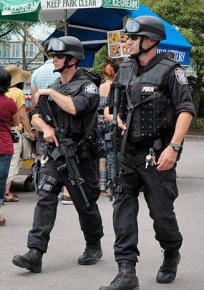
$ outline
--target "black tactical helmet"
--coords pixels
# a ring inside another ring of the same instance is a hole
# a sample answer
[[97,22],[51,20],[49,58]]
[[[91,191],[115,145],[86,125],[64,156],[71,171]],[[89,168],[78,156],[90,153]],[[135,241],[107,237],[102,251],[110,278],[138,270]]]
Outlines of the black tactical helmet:
[[128,34],[134,34],[144,36],[146,36],[154,40],[156,40],[158,41],[166,39],[166,34],[165,29],[163,24],[157,17],[151,16],[141,16],[134,19],[133,18],[129,18],[126,23],[125,32]]
[[82,44],[80,40],[77,38],[70,36],[62,36],[64,37],[56,38],[52,38],[49,43],[48,50],[49,53],[54,54],[65,55],[69,55],[74,57],[79,60],[83,60],[84,58],[84,49]]

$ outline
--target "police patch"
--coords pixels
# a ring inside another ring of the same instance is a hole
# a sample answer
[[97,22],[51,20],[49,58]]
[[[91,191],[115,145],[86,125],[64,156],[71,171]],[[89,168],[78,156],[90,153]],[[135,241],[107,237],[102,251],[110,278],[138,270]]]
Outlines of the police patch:
[[188,79],[186,77],[184,72],[182,68],[176,68],[175,71],[175,75],[178,82],[183,85],[188,84]]
[[154,91],[154,87],[146,86],[145,85],[142,89],[142,92],[147,93],[153,93]]
[[93,84],[90,84],[86,86],[85,87],[85,92],[94,94],[98,94],[99,90],[97,86],[96,85],[92,83]]

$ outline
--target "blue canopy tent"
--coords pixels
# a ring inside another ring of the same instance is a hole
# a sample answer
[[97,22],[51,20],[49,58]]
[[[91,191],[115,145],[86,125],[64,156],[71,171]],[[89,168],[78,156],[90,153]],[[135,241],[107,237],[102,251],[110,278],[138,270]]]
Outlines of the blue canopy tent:
[[[175,60],[177,61],[182,65],[189,65],[190,60],[189,56],[190,54],[191,46],[187,40],[182,36],[177,29],[168,23],[153,12],[143,4],[140,3],[138,10],[133,10],[104,8],[100,7],[100,8],[77,9],[68,19],[68,35],[74,36],[79,38],[84,44],[86,57],[84,63],[83,61],[82,66],[88,67],[92,67],[95,55],[95,54],[107,41],[107,32],[110,31],[119,30],[123,28],[123,17],[128,16],[134,18],[139,16],[148,15],[155,16],[159,18],[163,23],[166,29],[167,39],[160,42],[160,44],[158,48],[159,52],[164,51],[173,51]],[[63,35],[63,32],[56,31],[49,37],[59,37]]]

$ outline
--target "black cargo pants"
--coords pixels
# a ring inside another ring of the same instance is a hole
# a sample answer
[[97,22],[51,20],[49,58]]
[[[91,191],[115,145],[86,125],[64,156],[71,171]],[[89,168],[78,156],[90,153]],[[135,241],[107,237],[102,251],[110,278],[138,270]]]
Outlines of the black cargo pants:
[[79,189],[76,185],[72,185],[68,179],[68,175],[67,171],[60,172],[56,169],[58,165],[55,161],[49,160],[45,166],[46,167],[41,167],[40,174],[40,187],[38,199],[34,212],[33,226],[28,235],[28,242],[27,244],[28,248],[36,248],[45,253],[47,250],[48,244],[50,237],[50,233],[54,225],[56,217],[58,201],[58,196],[63,185],[66,186],[70,194],[71,198],[78,213],[80,225],[84,235],[87,244],[96,245],[100,242],[100,240],[103,235],[103,230],[101,216],[96,202],[99,196],[98,176],[97,161],[93,159],[90,155],[89,157],[80,162],[79,168],[81,172],[81,176],[85,179],[85,183],[83,185],[84,190],[90,203],[90,207],[88,210]]
[[[139,251],[137,246],[138,242],[138,228],[137,217],[139,208],[138,201],[139,190],[142,186],[145,199],[149,208],[150,216],[153,220],[153,226],[156,234],[155,237],[159,242],[161,247],[165,250],[177,250],[181,247],[182,241],[182,237],[178,227],[173,204],[175,199],[178,195],[178,192],[176,182],[176,173],[175,168],[167,171],[157,171],[155,167],[149,166],[146,170],[144,162],[140,161],[145,158],[144,152],[139,156],[128,156],[127,160],[121,163],[121,174],[119,182],[119,192],[116,196],[113,206],[114,210],[113,217],[113,221],[116,238],[114,246],[115,256],[116,262],[125,259],[135,262],[137,262],[137,256],[139,256]],[[140,165],[137,164],[139,160]]]

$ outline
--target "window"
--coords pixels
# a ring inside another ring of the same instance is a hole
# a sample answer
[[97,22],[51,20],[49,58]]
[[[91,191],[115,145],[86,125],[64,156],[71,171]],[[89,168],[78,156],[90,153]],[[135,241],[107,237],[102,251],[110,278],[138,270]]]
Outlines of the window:
[[32,58],[34,55],[35,50],[34,45],[33,43],[27,43],[26,46],[26,57]]
[[2,43],[0,43],[0,57],[3,58],[9,57],[9,48],[6,44]]
[[11,56],[9,57],[14,58],[20,58],[21,56],[21,47],[20,43],[11,43],[11,47],[10,52],[11,50]]

